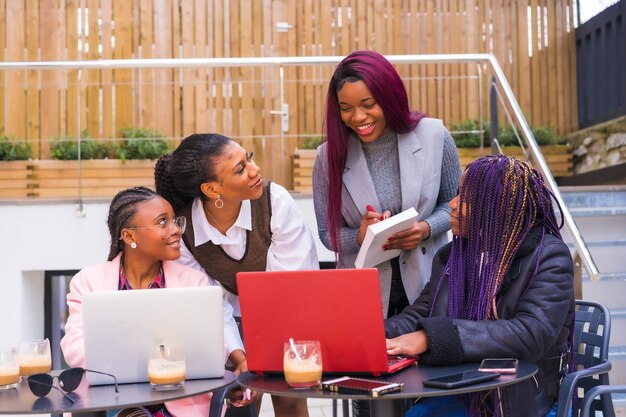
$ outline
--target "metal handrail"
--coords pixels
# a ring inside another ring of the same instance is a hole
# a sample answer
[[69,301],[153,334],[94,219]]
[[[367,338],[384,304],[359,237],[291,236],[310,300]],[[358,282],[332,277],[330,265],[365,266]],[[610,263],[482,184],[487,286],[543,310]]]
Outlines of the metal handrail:
[[573,240],[576,250],[580,256],[584,266],[593,281],[600,279],[600,274],[573,218],[562,197],[555,180],[535,139],[509,84],[495,56],[490,55],[489,61],[493,74],[503,91],[513,111],[514,115],[521,130],[534,160],[538,165],[550,190],[552,191],[556,200],[561,207],[564,222]]
[[[230,58],[164,58],[142,59],[115,59],[80,61],[18,61],[0,62],[0,69],[7,70],[68,69],[126,69],[159,68],[228,67],[267,66],[296,66],[318,64],[337,64],[345,57],[341,56],[304,56],[302,57],[264,57]],[[427,55],[385,55],[391,63],[411,63],[415,64],[440,63],[488,63],[493,55],[489,54],[431,54]]]
[[[427,55],[385,55],[389,61],[396,64],[419,64],[466,63],[486,64],[490,67],[493,75],[504,93],[534,160],[544,176],[548,187],[553,193],[563,212],[564,223],[572,238],[577,252],[585,268],[593,281],[599,279],[600,275],[595,263],[564,201],[552,175],[509,84],[494,54],[429,54]],[[269,66],[278,67],[329,64],[338,64],[344,56],[304,56],[300,57],[199,58],[114,59],[85,61],[46,61],[32,62],[28,61],[0,62],[0,70],[48,70],[71,69],[86,70],[95,69],[186,68]]]

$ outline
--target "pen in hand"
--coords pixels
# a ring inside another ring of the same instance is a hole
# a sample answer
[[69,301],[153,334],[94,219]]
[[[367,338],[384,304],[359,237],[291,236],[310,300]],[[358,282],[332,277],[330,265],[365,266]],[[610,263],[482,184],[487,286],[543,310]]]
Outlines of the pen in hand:
[[371,205],[367,205],[366,208],[367,211],[372,212],[379,215],[378,216],[379,220],[381,220],[381,221],[386,219],[389,217],[389,213],[388,211],[381,213],[383,214],[378,214],[378,213],[375,208]]

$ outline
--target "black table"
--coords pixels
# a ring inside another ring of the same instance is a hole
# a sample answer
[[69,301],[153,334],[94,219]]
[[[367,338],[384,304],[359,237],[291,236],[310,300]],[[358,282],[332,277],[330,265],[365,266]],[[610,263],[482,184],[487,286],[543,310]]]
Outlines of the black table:
[[[410,367],[393,375],[374,378],[404,384],[404,390],[400,392],[390,393],[377,398],[373,398],[365,394],[349,394],[324,391],[316,388],[308,389],[293,389],[289,387],[282,375],[267,375],[261,376],[246,372],[237,377],[239,384],[257,391],[286,397],[340,399],[371,400],[371,416],[387,416],[404,415],[404,402],[400,401],[408,398],[429,397],[461,394],[488,390],[503,387],[517,383],[533,376],[539,370],[533,362],[520,361],[519,368],[516,374],[502,375],[498,378],[490,381],[454,389],[443,389],[431,388],[423,386],[422,380],[478,368],[478,364],[465,364],[453,366],[442,366],[434,367],[422,365]],[[325,376],[324,379],[330,379],[337,376]]]
[[[226,386],[235,381],[235,375],[227,370],[223,378],[218,378],[194,380],[186,380],[183,389],[168,391],[154,391],[148,383],[126,384],[119,384],[119,393],[116,393],[113,385],[95,386],[89,387],[85,377],[77,390],[67,394],[77,402],[73,404],[54,388],[46,397],[39,398],[32,394],[25,379],[21,381],[18,388],[0,392],[0,414],[51,414],[67,412],[87,412],[126,408],[135,406],[155,404],[197,395],[217,390]],[[61,371],[54,371],[53,374],[57,374]]]

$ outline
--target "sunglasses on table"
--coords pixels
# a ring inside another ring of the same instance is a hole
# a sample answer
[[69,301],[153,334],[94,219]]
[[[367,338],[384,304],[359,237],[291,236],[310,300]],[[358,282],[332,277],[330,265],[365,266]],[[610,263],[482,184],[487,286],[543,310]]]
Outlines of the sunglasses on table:
[[[41,398],[46,396],[50,392],[52,388],[59,390],[70,402],[75,403],[73,399],[64,392],[73,392],[80,384],[85,373],[90,372],[105,375],[112,377],[115,385],[115,392],[118,393],[117,381],[115,376],[107,373],[80,368],[71,368],[61,372],[58,376],[53,376],[48,373],[40,373],[31,375],[27,377],[28,384],[30,389],[33,394]],[[59,388],[54,383],[55,377],[58,381]]]

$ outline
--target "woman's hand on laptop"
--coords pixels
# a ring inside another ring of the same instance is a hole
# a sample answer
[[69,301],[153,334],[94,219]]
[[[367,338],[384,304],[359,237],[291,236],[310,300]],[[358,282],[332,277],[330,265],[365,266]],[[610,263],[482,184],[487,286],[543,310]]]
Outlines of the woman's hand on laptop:
[[233,371],[237,377],[240,373],[248,371],[246,358],[245,354],[240,348],[231,352],[229,356],[229,361],[233,364],[235,368]]
[[428,350],[428,338],[426,333],[422,330],[416,332],[404,334],[395,338],[386,340],[387,353],[390,355],[399,355],[416,356]]

